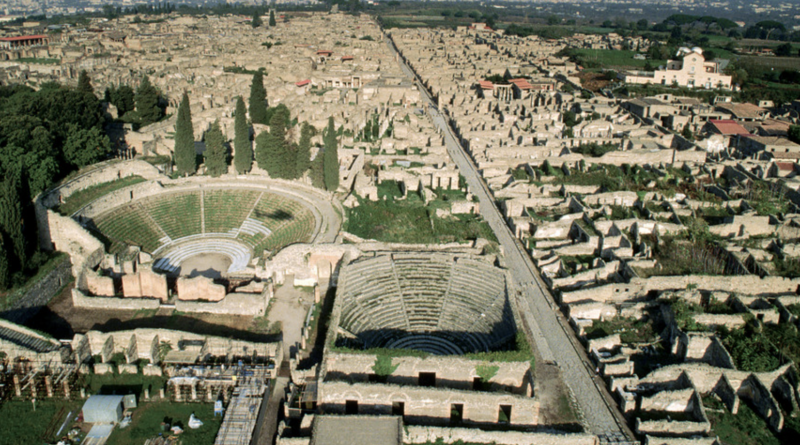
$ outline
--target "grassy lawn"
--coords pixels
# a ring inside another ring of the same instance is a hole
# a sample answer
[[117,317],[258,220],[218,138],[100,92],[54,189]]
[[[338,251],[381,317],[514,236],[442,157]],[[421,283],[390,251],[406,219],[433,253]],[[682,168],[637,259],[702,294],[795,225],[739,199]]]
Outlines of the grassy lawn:
[[[55,399],[37,400],[35,412],[31,401],[14,400],[4,401],[0,407],[0,445],[37,444],[55,442],[56,434],[70,411],[73,411],[73,420],[77,415],[77,411],[81,408],[83,401],[68,401]],[[60,434],[64,435],[72,425],[68,424]]]
[[[733,416],[721,403],[704,398],[704,404],[716,408],[707,410],[707,415],[711,423],[714,433],[719,436],[722,442],[731,445],[778,445],[782,442],[774,436],[764,420],[745,403],[741,403],[737,414]],[[715,409],[720,409],[720,412]]]
[[[184,432],[179,436],[183,444],[200,445],[212,445],[221,424],[222,417],[213,417],[213,403],[187,403],[154,402],[142,404],[133,411],[131,425],[124,429],[115,428],[107,443],[109,445],[141,445],[148,439],[158,436],[162,431],[161,427],[162,421],[183,428]],[[196,430],[188,428],[189,417],[192,413],[205,424]]]
[[127,177],[104,183],[98,184],[76,192],[69,196],[64,203],[57,207],[56,210],[63,215],[69,216],[87,204],[102,196],[117,190],[137,183],[143,182],[147,179],[137,175]]
[[[143,396],[144,389],[149,388],[151,395],[157,395],[159,389],[165,386],[167,380],[165,377],[149,376],[145,376],[142,374],[91,374],[84,377],[83,384],[87,387],[90,394],[128,394],[133,393],[139,398]],[[120,360],[124,365],[124,359],[115,357],[112,361]]]
[[406,200],[396,200],[400,193],[387,188],[379,190],[380,201],[374,202],[362,199],[358,207],[347,210],[347,220],[344,230],[366,239],[373,239],[384,242],[413,243],[423,243],[427,244],[453,242],[462,242],[480,237],[492,241],[496,239],[488,224],[477,215],[457,215],[442,218],[435,216],[435,210],[446,205],[447,193],[425,206],[417,194],[410,192]]
[[[576,60],[580,63],[587,66],[598,66],[606,69],[625,67],[634,67],[643,68],[648,61],[634,59],[634,55],[640,53],[630,50],[609,50],[595,49],[577,48],[575,49],[570,49],[570,53],[574,54]],[[649,60],[650,64],[655,67],[667,63],[663,60]]]

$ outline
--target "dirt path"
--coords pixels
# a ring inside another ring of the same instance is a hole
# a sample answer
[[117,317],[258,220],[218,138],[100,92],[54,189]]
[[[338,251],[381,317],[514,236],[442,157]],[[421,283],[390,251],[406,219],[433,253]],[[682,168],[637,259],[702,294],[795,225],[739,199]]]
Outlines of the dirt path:
[[291,284],[294,280],[294,276],[286,276],[284,285],[276,288],[274,299],[271,303],[269,313],[267,318],[270,323],[281,322],[282,325],[285,354],[289,357],[298,350],[302,335],[302,330],[308,310],[314,303],[314,297],[312,293],[296,288]]

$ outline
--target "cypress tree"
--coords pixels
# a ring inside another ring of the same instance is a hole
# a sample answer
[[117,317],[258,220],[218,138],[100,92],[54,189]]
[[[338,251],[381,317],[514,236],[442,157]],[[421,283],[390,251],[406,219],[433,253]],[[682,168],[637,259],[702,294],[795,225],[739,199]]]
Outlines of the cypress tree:
[[339,185],[338,143],[333,116],[329,117],[328,125],[323,136],[323,140],[325,148],[323,155],[323,172],[325,189],[329,191],[335,191]]
[[159,100],[159,95],[157,90],[151,84],[148,77],[144,76],[140,85],[136,92],[134,99],[137,113],[140,121],[142,125],[147,125],[151,123],[156,122],[162,118],[162,109],[158,106]]
[[266,92],[263,83],[263,74],[261,71],[257,71],[254,75],[252,81],[249,102],[249,106],[250,116],[252,123],[263,124],[268,124],[267,116],[266,97]]
[[271,27],[275,27],[276,25],[276,21],[275,17],[274,10],[270,10],[269,19],[269,26]]
[[237,173],[242,174],[249,172],[251,168],[253,159],[253,151],[250,139],[250,129],[247,123],[246,114],[246,110],[244,102],[240,95],[237,100],[235,115],[234,158],[234,163]]
[[263,131],[256,137],[255,142],[256,146],[255,151],[255,159],[258,165],[258,167],[268,172],[271,177],[276,177],[274,164],[275,154],[275,149],[277,145],[273,134],[268,131]]
[[10,275],[9,264],[9,251],[5,247],[3,239],[2,233],[0,233],[0,290],[5,290],[8,288]]
[[0,196],[0,228],[7,236],[9,241],[7,258],[14,258],[20,269],[27,263],[27,242],[25,238],[23,222],[24,217],[23,212],[23,198],[21,195],[21,179],[19,171],[13,171],[7,170],[2,186],[2,193]]
[[90,94],[94,94],[94,90],[87,72],[85,69],[80,72],[77,89],[78,91]]
[[324,150],[320,149],[315,157],[313,161],[310,162],[309,175],[313,186],[321,189],[325,189],[324,175],[323,162],[323,151]]
[[269,163],[275,172],[270,172],[270,176],[278,178],[291,179],[295,178],[296,164],[296,147],[287,141],[287,127],[286,123],[289,119],[289,112],[288,108],[284,107],[276,110],[270,120],[270,134],[274,136],[272,139],[275,145],[273,149],[274,153],[274,161]]
[[261,26],[263,23],[261,19],[260,14],[256,11],[253,15],[252,19],[251,24],[253,28],[257,28]]
[[228,168],[228,154],[225,145],[225,138],[217,119],[206,134],[205,143],[206,141],[206,148],[204,153],[205,163],[207,173],[213,177],[218,177],[223,174],[227,173]]
[[309,169],[310,165],[311,138],[312,138],[314,132],[314,128],[306,122],[302,123],[300,139],[295,156],[296,156],[296,164],[295,178],[300,178]]
[[196,171],[196,153],[194,145],[194,140],[193,127],[188,95],[185,91],[178,109],[175,131],[174,161],[179,174],[183,175],[187,175]]

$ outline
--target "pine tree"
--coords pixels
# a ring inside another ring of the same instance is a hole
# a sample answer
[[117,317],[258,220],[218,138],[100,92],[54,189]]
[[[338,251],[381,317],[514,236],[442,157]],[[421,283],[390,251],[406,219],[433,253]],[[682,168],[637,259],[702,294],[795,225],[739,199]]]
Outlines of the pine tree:
[[78,91],[90,94],[94,94],[94,90],[87,72],[85,69],[80,72],[77,89]]
[[247,123],[245,103],[240,95],[237,100],[235,115],[234,158],[234,163],[237,173],[242,174],[249,172],[252,166],[253,156],[252,144],[250,140],[250,129]]
[[251,122],[257,124],[268,124],[267,116],[266,97],[266,92],[263,83],[263,74],[261,71],[257,71],[254,75],[252,80],[249,103],[249,109]]
[[301,129],[300,139],[296,153],[296,166],[295,177],[298,178],[302,177],[305,172],[310,168],[311,139],[314,133],[314,128],[306,122],[304,122]]
[[213,177],[218,177],[228,172],[228,155],[225,143],[225,137],[220,127],[219,121],[216,120],[205,136],[206,148],[204,153],[205,163],[207,173]]
[[178,109],[175,131],[174,162],[179,174],[183,175],[187,175],[195,172],[197,168],[196,161],[196,153],[194,143],[193,127],[188,95],[185,91]]
[[136,92],[134,99],[137,113],[141,124],[146,125],[156,122],[163,117],[162,110],[159,106],[159,95],[157,90],[151,84],[148,77],[145,76]]
[[338,141],[333,117],[329,117],[328,125],[323,136],[323,140],[325,148],[323,155],[323,170],[325,189],[329,191],[335,191],[339,185]]
[[271,27],[275,27],[276,25],[276,21],[275,17],[274,10],[270,10],[269,19],[269,26]]
[[261,26],[263,23],[259,13],[256,11],[253,15],[252,19],[251,24],[253,28],[257,28]]

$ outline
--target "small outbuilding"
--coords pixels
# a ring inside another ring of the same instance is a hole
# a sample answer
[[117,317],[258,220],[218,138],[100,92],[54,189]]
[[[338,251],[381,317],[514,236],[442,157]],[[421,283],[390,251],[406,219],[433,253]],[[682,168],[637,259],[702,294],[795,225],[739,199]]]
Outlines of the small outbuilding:
[[84,422],[89,423],[117,423],[122,419],[124,408],[123,401],[124,397],[121,395],[92,395],[84,404],[82,410]]

